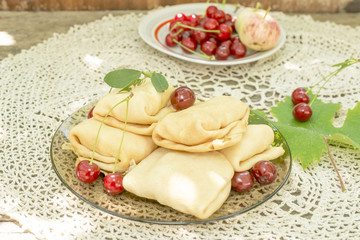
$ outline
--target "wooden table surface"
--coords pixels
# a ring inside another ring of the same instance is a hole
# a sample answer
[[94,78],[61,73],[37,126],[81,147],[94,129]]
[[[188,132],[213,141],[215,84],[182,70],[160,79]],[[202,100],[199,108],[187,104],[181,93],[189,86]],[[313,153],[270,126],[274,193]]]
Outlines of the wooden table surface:
[[[86,11],[74,12],[65,11],[61,12],[20,12],[0,11],[0,61],[5,58],[10,54],[14,55],[20,53],[23,49],[27,49],[49,38],[55,33],[66,33],[72,25],[86,24],[109,14],[116,16],[128,13],[130,11],[94,11],[90,12]],[[24,229],[19,222],[0,212],[0,240],[7,240],[15,239],[28,240],[38,239],[28,229]],[[343,24],[355,27],[360,25],[360,13],[339,13],[335,14],[310,14],[315,20],[324,21],[331,21],[339,24]],[[13,39],[15,43],[8,46],[2,46],[1,39],[4,35]]]

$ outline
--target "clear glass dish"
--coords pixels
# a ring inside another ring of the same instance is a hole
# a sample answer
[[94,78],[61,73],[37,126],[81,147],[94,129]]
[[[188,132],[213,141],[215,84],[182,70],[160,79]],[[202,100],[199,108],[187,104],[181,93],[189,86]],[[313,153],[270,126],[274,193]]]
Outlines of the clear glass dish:
[[94,104],[90,104],[81,108],[66,119],[59,127],[56,131],[53,137],[50,152],[52,164],[56,173],[64,185],[75,195],[87,203],[107,213],[123,218],[136,221],[160,224],[178,225],[206,223],[228,218],[248,211],[262,204],[276,194],[283,186],[289,177],[292,164],[292,160],[290,150],[286,141],[279,131],[269,122],[252,111],[249,118],[249,124],[267,124],[272,127],[275,133],[275,144],[283,146],[285,153],[282,157],[273,161],[277,169],[278,175],[275,181],[271,185],[260,186],[257,182],[249,192],[241,193],[232,190],[227,200],[220,209],[207,219],[203,220],[198,219],[190,215],[179,212],[169,207],[160,204],[153,200],[144,199],[125,191],[118,195],[110,195],[103,189],[103,175],[92,184],[86,184],[79,181],[76,176],[75,171],[75,163],[76,155],[70,150],[62,149],[63,144],[69,142],[69,131],[77,124],[87,118],[87,114]]

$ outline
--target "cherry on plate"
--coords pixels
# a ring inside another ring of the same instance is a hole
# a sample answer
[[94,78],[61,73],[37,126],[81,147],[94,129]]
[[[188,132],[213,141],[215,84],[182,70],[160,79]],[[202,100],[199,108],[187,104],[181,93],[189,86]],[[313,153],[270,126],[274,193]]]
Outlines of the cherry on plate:
[[230,49],[231,51],[231,55],[235,58],[241,58],[245,56],[247,51],[247,49],[245,45],[243,43],[239,42],[234,42],[236,43],[233,43]]
[[178,88],[171,94],[170,99],[172,106],[177,110],[183,110],[193,105],[195,101],[195,94],[190,88],[183,86]]
[[187,16],[183,13],[177,13],[174,18],[175,21],[181,21],[179,22],[186,21],[187,20]]
[[232,30],[231,27],[226,24],[223,23],[219,25],[220,34],[219,32],[217,35],[217,39],[222,40],[220,41],[224,41],[230,39],[231,37]]
[[250,172],[248,171],[244,171],[240,172],[236,172],[233,177],[231,181],[232,188],[236,191],[240,192],[244,192],[249,191],[252,187],[254,183],[254,179]]
[[94,163],[93,162],[90,166],[90,161],[88,160],[84,160],[79,162],[76,168],[76,174],[79,180],[85,183],[91,183],[93,182],[99,177],[100,173],[100,169],[98,165]]
[[165,42],[167,46],[173,47],[177,45],[177,43],[172,40],[174,39],[178,41],[180,40],[180,34],[179,34],[175,36],[174,36],[169,33],[169,34],[166,35]]
[[210,18],[204,23],[204,26],[203,24],[204,29],[209,30],[217,30],[219,26],[219,25],[218,21],[214,20],[216,19]]
[[196,42],[200,44],[206,40],[207,40],[208,36],[209,35],[205,32],[200,30],[192,30],[191,32],[191,36]]
[[106,191],[110,194],[117,194],[121,193],[124,189],[123,184],[123,176],[118,173],[111,173],[107,175],[104,178],[103,184]]
[[216,59],[221,60],[226,60],[230,55],[230,48],[226,46],[219,46],[216,50],[215,55]]
[[93,111],[95,107],[94,105],[89,112],[87,118],[89,119],[93,117]]
[[220,10],[217,10],[214,14],[213,18],[219,22],[220,23],[224,23],[225,21],[225,15],[224,11]]
[[208,40],[202,43],[200,48],[205,54],[210,56],[215,54],[217,47],[217,45],[213,42]]
[[213,18],[216,11],[218,10],[216,6],[211,5],[211,6],[208,7],[206,11],[206,16],[210,18]]
[[255,164],[252,169],[252,172],[256,181],[262,185],[266,185],[271,183],[275,180],[277,176],[277,172],[275,167],[273,163],[269,161],[260,161]]
[[190,37],[186,37],[181,40],[182,45],[183,45],[187,48],[182,47],[182,50],[186,53],[191,53],[191,51],[190,51],[185,48],[191,49],[189,50],[195,51],[197,47],[197,44],[195,40]]

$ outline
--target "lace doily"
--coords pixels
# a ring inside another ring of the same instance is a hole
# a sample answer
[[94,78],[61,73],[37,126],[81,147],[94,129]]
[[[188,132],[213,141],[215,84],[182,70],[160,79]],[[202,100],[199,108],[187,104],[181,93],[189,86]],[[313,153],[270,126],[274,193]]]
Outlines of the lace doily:
[[[49,149],[53,134],[62,121],[79,108],[105,94],[108,89],[103,82],[104,74],[115,68],[124,67],[162,71],[173,85],[188,85],[196,91],[197,95],[206,98],[218,95],[232,95],[246,102],[253,108],[268,112],[270,107],[290,94],[291,90],[301,86],[308,86],[318,81],[321,76],[333,71],[330,65],[340,62],[360,52],[360,29],[333,24],[316,22],[306,16],[297,17],[273,13],[287,32],[287,40],[284,47],[273,56],[254,63],[228,67],[216,67],[193,64],[167,56],[149,47],[141,40],[137,31],[138,24],[143,15],[131,14],[118,17],[109,16],[86,25],[72,27],[67,34],[56,34],[50,39],[22,53],[7,58],[0,62],[0,115],[0,155],[1,159],[0,176],[0,211],[19,221],[23,227],[41,239],[251,239],[354,239],[360,235],[360,189],[360,156],[359,151],[332,146],[331,150],[346,186],[347,193],[341,192],[338,179],[325,152],[320,162],[305,170],[295,160],[289,181],[273,198],[249,212],[221,221],[199,225],[173,226],[148,224],[121,219],[97,210],[76,197],[61,183],[51,167]],[[348,108],[352,108],[360,98],[359,81],[360,66],[355,65],[341,73],[325,87],[320,98],[326,102],[339,102],[344,105],[336,124],[341,124]]]

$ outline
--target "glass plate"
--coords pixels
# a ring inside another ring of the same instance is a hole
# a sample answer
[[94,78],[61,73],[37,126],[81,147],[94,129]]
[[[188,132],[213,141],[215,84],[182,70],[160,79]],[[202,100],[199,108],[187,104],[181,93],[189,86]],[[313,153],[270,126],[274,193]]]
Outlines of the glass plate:
[[[281,34],[278,44],[272,49],[265,51],[255,51],[250,49],[249,48],[245,57],[237,59],[230,57],[226,60],[209,60],[195,54],[185,54],[179,46],[173,47],[168,47],[165,43],[165,38],[169,31],[169,22],[174,18],[175,14],[181,12],[188,15],[193,13],[198,14],[203,14],[207,5],[204,3],[193,3],[187,4],[176,5],[151,12],[141,20],[138,30],[141,37],[148,45],[168,55],[187,61],[201,64],[222,66],[242,64],[256,61],[267,57],[273,54],[281,48],[285,44],[286,36],[284,29],[280,26]],[[232,5],[225,5],[224,7],[225,12],[236,16],[239,9]]]
[[282,145],[285,150],[284,156],[278,159],[271,161],[275,164],[278,174],[276,180],[270,185],[261,186],[256,182],[253,187],[248,193],[239,193],[232,190],[227,200],[220,209],[213,214],[209,219],[201,220],[194,217],[177,211],[169,207],[160,204],[153,200],[144,199],[125,191],[118,195],[110,195],[105,192],[103,186],[103,175],[92,184],[86,184],[79,181],[76,176],[75,171],[75,163],[76,155],[70,150],[63,150],[62,145],[69,142],[69,131],[77,124],[87,118],[87,114],[94,104],[90,104],[83,107],[74,113],[65,120],[56,131],[53,137],[50,152],[52,164],[56,173],[64,185],[75,195],[87,203],[103,211],[122,218],[144,222],[162,224],[187,224],[204,223],[228,218],[243,213],[256,207],[268,200],[280,190],[287,180],[291,171],[292,160],[290,150],[286,141],[279,131],[265,119],[253,112],[251,112],[249,119],[249,123],[254,124],[267,124],[273,128],[275,133],[275,145]]

